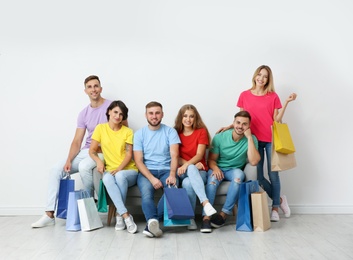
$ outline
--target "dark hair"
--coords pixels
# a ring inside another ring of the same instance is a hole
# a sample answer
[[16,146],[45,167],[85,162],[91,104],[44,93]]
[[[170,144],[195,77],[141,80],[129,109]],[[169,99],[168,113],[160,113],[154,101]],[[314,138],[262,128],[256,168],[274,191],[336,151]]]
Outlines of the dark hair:
[[247,111],[240,111],[234,115],[234,118],[239,117],[244,117],[249,119],[249,122],[251,122],[251,116],[249,112]]
[[159,107],[163,109],[162,104],[156,101],[152,101],[148,103],[145,108],[147,109],[153,107]]
[[128,117],[128,109],[124,103],[125,102],[123,102],[119,100],[115,101],[113,101],[109,106],[107,109],[106,114],[108,122],[110,118],[109,114],[109,110],[110,111],[116,107],[119,107],[121,110],[123,114],[123,120],[126,120]]
[[84,85],[85,87],[86,83],[92,80],[98,80],[99,84],[100,82],[100,80],[98,76],[94,75],[91,75],[87,77],[84,81]]

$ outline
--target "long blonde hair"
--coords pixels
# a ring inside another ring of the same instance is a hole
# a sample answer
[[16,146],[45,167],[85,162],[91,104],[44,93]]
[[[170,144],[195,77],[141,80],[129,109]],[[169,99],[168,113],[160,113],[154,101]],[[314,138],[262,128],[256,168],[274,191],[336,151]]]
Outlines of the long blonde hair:
[[268,72],[268,80],[265,86],[264,93],[265,91],[265,95],[266,94],[270,92],[275,92],[273,76],[272,71],[270,67],[266,65],[262,65],[256,69],[253,75],[252,80],[252,86],[251,90],[254,90],[256,87],[256,80],[255,82],[256,77],[260,72],[263,68],[264,69]]

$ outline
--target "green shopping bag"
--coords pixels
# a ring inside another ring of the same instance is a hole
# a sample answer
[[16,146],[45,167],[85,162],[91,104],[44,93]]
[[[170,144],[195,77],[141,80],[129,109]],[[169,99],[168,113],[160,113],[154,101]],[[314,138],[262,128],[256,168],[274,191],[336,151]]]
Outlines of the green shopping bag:
[[97,206],[98,212],[102,212],[103,213],[108,212],[108,208],[107,205],[108,205],[107,201],[107,197],[106,190],[104,185],[103,180],[100,180],[99,191],[98,197],[98,201]]

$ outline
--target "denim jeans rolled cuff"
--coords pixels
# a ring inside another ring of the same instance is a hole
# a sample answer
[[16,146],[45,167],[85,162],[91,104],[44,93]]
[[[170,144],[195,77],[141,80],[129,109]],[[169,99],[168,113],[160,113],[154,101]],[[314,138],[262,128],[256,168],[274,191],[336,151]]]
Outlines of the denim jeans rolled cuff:
[[107,191],[115,206],[119,215],[122,215],[128,212],[127,208],[125,206],[126,196],[128,188],[136,184],[138,172],[134,170],[123,170],[118,172],[114,176],[109,172],[105,172],[103,176],[103,182],[107,190]]
[[[80,170],[86,173],[80,173],[81,178],[85,188],[88,192],[92,192],[93,188],[93,170],[96,166],[96,164],[90,157],[88,153],[89,149],[82,149],[73,160],[71,163],[71,168],[69,173],[72,174],[76,173]],[[49,180],[47,196],[47,200],[46,204],[45,211],[55,211],[57,204],[58,195],[59,191],[60,181],[62,179],[66,176],[66,172],[64,171],[64,167],[66,163],[66,159],[58,162],[51,170],[49,176]],[[102,160],[103,154],[97,154]],[[88,176],[91,175],[92,179]]]
[[[271,160],[272,146],[271,142],[266,142],[258,141],[258,150],[261,158],[257,166],[257,178],[261,187],[265,190],[268,195],[272,200],[272,207],[279,207],[280,203],[280,196],[281,188],[280,179],[278,171],[271,171]],[[264,175],[264,158],[266,152],[267,165],[267,169],[269,180],[266,179]]]

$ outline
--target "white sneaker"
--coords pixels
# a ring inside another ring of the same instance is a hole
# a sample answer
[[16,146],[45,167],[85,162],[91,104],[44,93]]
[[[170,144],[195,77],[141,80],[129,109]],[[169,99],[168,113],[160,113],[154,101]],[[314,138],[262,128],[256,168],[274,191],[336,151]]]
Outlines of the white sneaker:
[[281,197],[282,201],[280,205],[280,207],[283,212],[285,216],[285,217],[289,218],[291,214],[291,211],[288,204],[287,199],[285,195],[282,195]]
[[118,215],[116,215],[116,221],[115,230],[119,231],[124,230],[126,226],[125,227],[125,223],[122,216]]
[[131,215],[128,216],[130,217],[125,218],[124,221],[127,228],[127,230],[128,232],[134,234],[132,233],[136,233],[137,229],[137,225],[135,223],[133,219],[133,216]]
[[55,225],[55,218],[51,218],[46,214],[44,214],[39,220],[31,224],[31,227],[34,228],[40,228],[52,225]]
[[191,219],[191,224],[188,226],[187,227],[188,230],[196,230],[197,229],[197,225],[194,219]]
[[217,212],[214,208],[210,203],[207,203],[203,208],[204,212],[206,215],[207,216],[211,216],[217,213]]
[[272,210],[270,220],[272,222],[278,222],[280,218],[279,217],[279,216],[278,212],[276,210]]
[[[151,233],[154,237],[158,237],[162,236],[163,232],[162,231],[159,227],[159,223],[157,219],[150,219],[148,220],[147,229],[148,229],[147,232]],[[145,235],[149,236],[149,235],[145,233],[146,229],[144,232]]]

